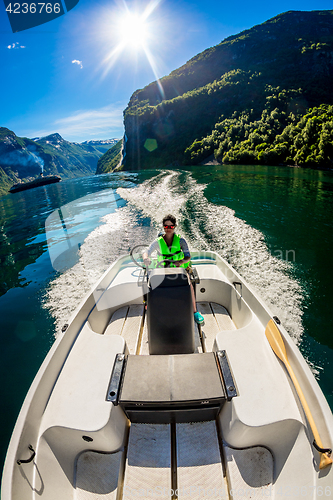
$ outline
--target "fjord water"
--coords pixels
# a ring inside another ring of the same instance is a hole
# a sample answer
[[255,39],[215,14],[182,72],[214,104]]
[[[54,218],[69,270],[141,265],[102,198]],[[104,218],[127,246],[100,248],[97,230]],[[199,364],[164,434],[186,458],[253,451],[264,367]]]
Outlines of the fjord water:
[[333,209],[333,173],[295,168],[256,166],[207,166],[181,170],[159,170],[134,173],[114,173],[71,180],[0,198],[1,288],[0,306],[1,358],[1,399],[4,410],[1,416],[1,462],[3,461],[13,427],[26,393],[38,369],[55,338],[85,294],[99,277],[118,256],[128,253],[134,245],[151,241],[156,237],[163,216],[171,212],[179,219],[178,231],[188,240],[191,249],[212,250],[222,255],[247,280],[281,320],[308,362],[333,409],[333,381],[331,374],[333,359],[333,322],[330,309],[333,298],[332,281]]

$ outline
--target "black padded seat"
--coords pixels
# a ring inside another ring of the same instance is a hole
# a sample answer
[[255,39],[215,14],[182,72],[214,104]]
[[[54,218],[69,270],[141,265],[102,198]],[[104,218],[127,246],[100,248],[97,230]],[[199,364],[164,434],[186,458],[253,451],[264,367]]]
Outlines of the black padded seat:
[[184,268],[165,268],[152,270],[149,277],[147,307],[147,319],[149,354],[185,354],[194,353],[195,347],[193,309],[191,290],[187,273]]
[[205,354],[142,356],[128,355],[124,365],[121,384],[118,394],[115,390],[113,402],[121,406],[131,422],[150,423],[193,422],[211,420],[215,418],[228,397],[221,377],[215,353],[211,352]]

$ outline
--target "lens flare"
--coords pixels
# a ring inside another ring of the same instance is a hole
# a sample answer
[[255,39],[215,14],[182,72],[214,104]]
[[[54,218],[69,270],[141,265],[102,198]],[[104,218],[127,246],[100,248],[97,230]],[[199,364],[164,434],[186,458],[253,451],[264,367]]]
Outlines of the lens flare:
[[155,47],[161,43],[161,27],[163,27],[163,20],[156,10],[162,0],[152,0],[143,8],[139,10],[138,6],[130,8],[127,2],[119,0],[118,6],[111,11],[105,12],[103,18],[99,25],[99,35],[103,43],[103,47],[109,47],[108,52],[101,62],[102,76],[104,79],[115,65],[119,61],[130,58],[137,64],[140,55],[145,57],[148,62],[155,77],[163,100],[164,96],[163,88],[159,80],[157,64],[150,47]]

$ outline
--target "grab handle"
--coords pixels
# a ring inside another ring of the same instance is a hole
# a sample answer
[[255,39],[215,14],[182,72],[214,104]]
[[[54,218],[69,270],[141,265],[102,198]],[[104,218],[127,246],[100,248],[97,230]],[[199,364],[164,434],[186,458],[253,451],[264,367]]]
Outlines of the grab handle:
[[238,291],[237,288],[238,285],[240,288],[240,295],[242,298],[242,283],[240,282],[235,281],[234,280],[233,285],[236,291]]
[[34,458],[36,454],[36,453],[31,444],[30,444],[28,448],[32,453],[30,457],[31,458],[25,459],[17,460],[17,464],[20,465],[23,463],[30,463]]

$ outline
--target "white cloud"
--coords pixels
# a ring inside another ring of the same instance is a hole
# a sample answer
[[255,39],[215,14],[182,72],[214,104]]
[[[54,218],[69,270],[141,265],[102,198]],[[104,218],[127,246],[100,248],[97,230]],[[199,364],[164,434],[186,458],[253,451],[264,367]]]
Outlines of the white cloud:
[[48,129],[41,130],[25,131],[25,136],[30,137],[44,137],[52,133],[58,132],[65,140],[76,142],[80,142],[91,139],[101,139],[122,137],[123,133],[123,109],[127,106],[123,103],[119,103],[118,106],[112,105],[97,109],[79,110],[70,115],[56,120],[49,125]]
[[73,64],[77,64],[81,69],[83,68],[82,61],[77,60],[73,60],[72,63]]
[[25,46],[21,45],[17,42],[16,42],[12,44],[7,46],[8,49],[22,49],[26,48]]
[[112,130],[122,128],[123,124],[123,107],[117,109],[112,105],[98,109],[90,110],[81,110],[76,112],[69,116],[57,120],[55,123],[57,129],[62,131],[63,135],[77,135],[96,136],[105,135],[105,131],[109,131],[106,136],[109,136]]

